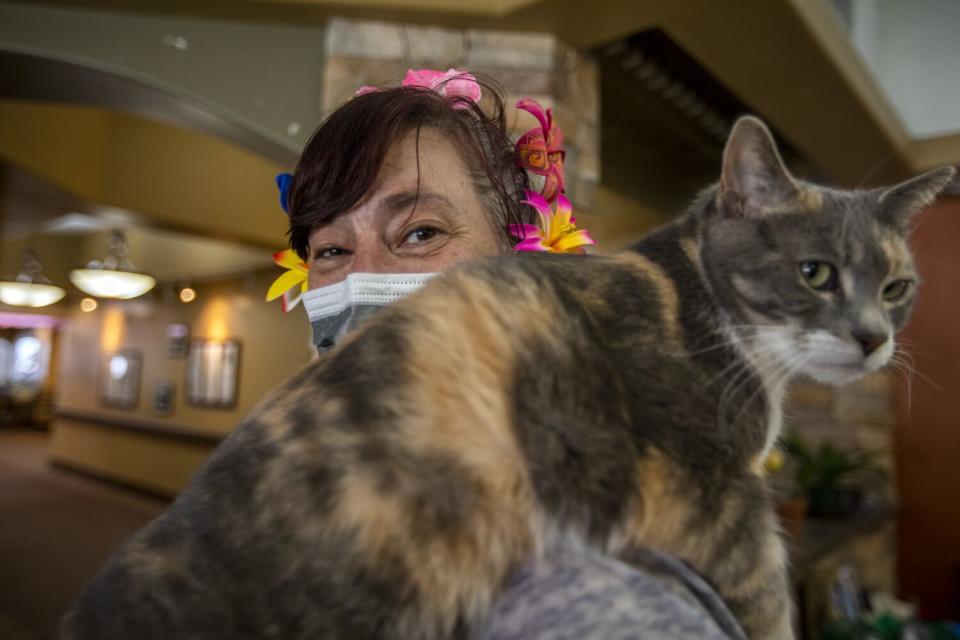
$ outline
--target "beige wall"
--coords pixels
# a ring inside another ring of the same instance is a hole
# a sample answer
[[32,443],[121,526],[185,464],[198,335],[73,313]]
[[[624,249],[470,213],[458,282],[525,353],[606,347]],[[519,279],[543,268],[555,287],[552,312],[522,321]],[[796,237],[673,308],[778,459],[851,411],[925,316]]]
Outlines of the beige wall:
[[127,209],[154,226],[173,228],[205,236],[269,247],[283,247],[286,222],[279,212],[273,177],[285,168],[217,138],[129,115],[82,106],[0,100],[0,157],[64,188],[90,205],[105,205]]
[[160,438],[150,435],[66,419],[57,419],[50,444],[51,458],[58,464],[155,493],[172,497],[185,487],[192,475],[212,451],[214,446]]
[[[225,436],[269,391],[308,362],[312,354],[309,325],[301,307],[285,315],[278,304],[262,301],[270,282],[282,272],[277,268],[254,276],[196,288],[199,298],[189,305],[178,302],[135,303],[104,303],[93,313],[84,313],[74,307],[62,332],[57,387],[57,404],[61,409],[121,423],[125,420],[165,429],[216,437]],[[58,417],[53,426],[52,456],[55,460],[144,487],[171,493],[180,488],[211,447],[205,444],[174,441],[166,437],[112,427],[95,427]],[[192,338],[237,339],[242,343],[238,406],[228,410],[190,406],[184,401],[185,359],[172,359],[167,356],[165,330],[170,322],[185,322],[190,326]],[[143,355],[138,406],[129,410],[102,406],[98,398],[97,377],[101,356],[119,349],[136,349]],[[174,412],[163,418],[152,413],[152,396],[155,383],[169,380],[176,385]]]
[[13,101],[0,101],[0,157],[11,160],[29,170],[46,177],[78,196],[90,200],[97,200],[103,184],[103,159],[110,119],[109,113],[101,109],[86,107],[70,107],[40,103]]
[[[308,362],[311,352],[309,325],[301,307],[288,314],[283,314],[278,303],[265,303],[263,297],[270,283],[281,271],[277,269],[258,275],[249,291],[245,279],[230,281],[214,286],[197,286],[198,299],[190,304],[159,302],[153,305],[130,303],[103,303],[93,314],[73,310],[63,331],[58,404],[66,408],[97,411],[114,417],[135,416],[188,427],[196,431],[217,436],[224,435],[273,387]],[[166,352],[165,328],[170,322],[185,322],[191,327],[191,337],[215,339],[238,339],[241,343],[240,399],[235,409],[227,410],[193,407],[182,402],[186,359],[170,359]],[[96,374],[100,356],[120,349],[134,349],[141,352],[143,361],[140,402],[134,410],[101,408],[97,399]],[[177,398],[173,414],[168,417],[153,416],[150,399],[155,382],[168,380],[177,384]]]

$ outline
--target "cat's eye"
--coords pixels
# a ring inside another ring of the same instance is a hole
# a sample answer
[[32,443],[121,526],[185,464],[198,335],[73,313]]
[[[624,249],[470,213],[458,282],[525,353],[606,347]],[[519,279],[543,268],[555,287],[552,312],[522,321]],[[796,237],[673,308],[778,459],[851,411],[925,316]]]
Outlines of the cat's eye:
[[885,301],[890,302],[895,302],[903,298],[910,289],[912,283],[908,280],[896,280],[886,285],[882,291],[882,296]]
[[818,261],[806,261],[800,263],[799,267],[801,275],[808,286],[818,291],[834,291],[837,287],[837,280],[836,269],[829,263]]

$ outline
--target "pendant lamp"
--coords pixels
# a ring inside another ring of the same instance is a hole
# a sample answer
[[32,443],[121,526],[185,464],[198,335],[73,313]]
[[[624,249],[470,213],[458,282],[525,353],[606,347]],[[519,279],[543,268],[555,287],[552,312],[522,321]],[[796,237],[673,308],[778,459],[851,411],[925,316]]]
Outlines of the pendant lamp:
[[13,279],[0,280],[0,301],[10,306],[41,307],[51,305],[64,297],[65,293],[63,288],[54,285],[42,274],[42,266],[35,252],[29,249],[25,253],[21,272]]
[[151,290],[157,284],[154,278],[139,271],[128,258],[125,237],[121,230],[113,230],[108,241],[108,255],[102,262],[92,261],[83,268],[71,270],[70,280],[77,288],[90,295],[101,298],[128,299],[137,297]]

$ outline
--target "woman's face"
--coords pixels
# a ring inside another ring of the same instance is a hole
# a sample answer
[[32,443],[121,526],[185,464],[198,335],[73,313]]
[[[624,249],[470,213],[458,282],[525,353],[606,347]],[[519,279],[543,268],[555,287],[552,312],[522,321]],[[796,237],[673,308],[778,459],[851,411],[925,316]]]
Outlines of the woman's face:
[[309,239],[309,288],[315,288],[339,282],[352,272],[389,273],[438,272],[460,260],[501,253],[502,247],[469,177],[465,165],[450,140],[434,129],[425,128],[419,132],[419,196],[418,190],[417,135],[415,129],[398,139],[388,151],[379,174],[367,196],[350,211],[313,230]]

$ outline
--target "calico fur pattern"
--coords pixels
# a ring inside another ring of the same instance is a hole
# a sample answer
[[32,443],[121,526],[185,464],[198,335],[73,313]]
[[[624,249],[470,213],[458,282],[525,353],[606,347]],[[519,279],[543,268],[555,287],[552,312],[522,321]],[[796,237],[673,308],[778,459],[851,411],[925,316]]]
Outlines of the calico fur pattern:
[[[168,512],[135,536],[88,586],[64,626],[69,638],[472,638],[512,569],[558,542],[587,545],[615,556],[641,546],[672,553],[710,579],[751,638],[791,637],[785,556],[767,489],[756,465],[769,447],[771,416],[777,411],[760,375],[726,336],[717,296],[704,271],[703,226],[717,212],[717,186],[703,193],[689,213],[618,257],[525,255],[463,263],[373,318],[329,356],[305,368],[258,407],[221,445]],[[795,215],[823,208],[823,197],[795,202]],[[731,371],[747,371],[735,391],[726,385]]]

